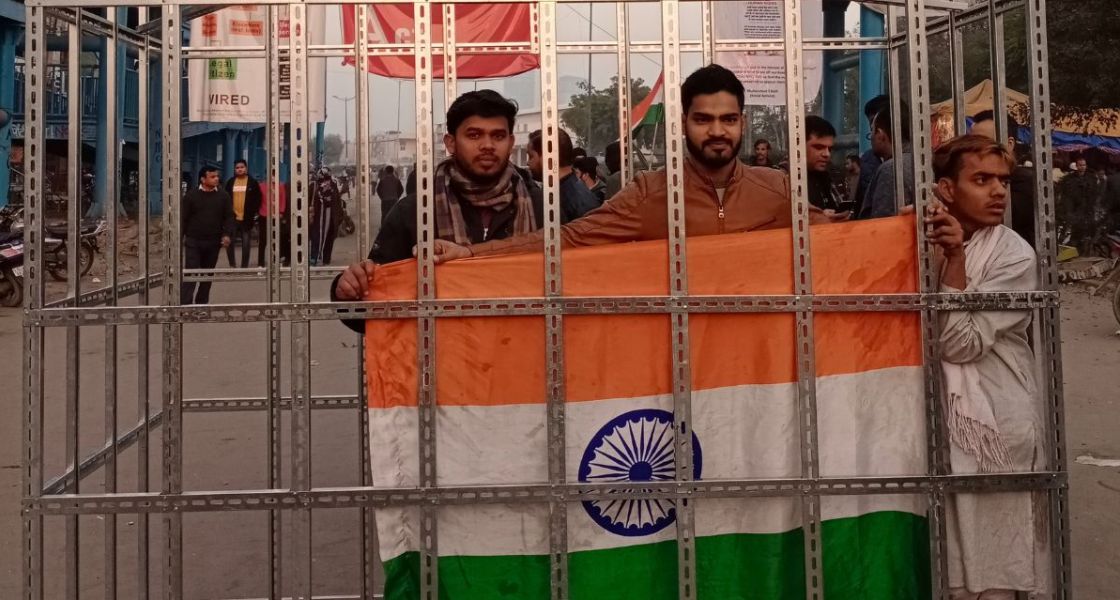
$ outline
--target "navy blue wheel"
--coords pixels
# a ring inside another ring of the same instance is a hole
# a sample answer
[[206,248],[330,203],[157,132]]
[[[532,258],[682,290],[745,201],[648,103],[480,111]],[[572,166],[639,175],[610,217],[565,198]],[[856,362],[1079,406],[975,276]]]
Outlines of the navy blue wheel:
[[[675,477],[673,418],[672,412],[658,409],[639,409],[622,414],[610,420],[591,438],[581,460],[578,475],[579,481],[592,483],[672,481]],[[667,527],[675,521],[675,501],[671,499],[634,499],[618,498],[583,502],[584,509],[596,524],[614,534],[633,537],[650,535]],[[693,465],[693,479],[700,479],[702,468],[702,454],[698,439],[693,432],[692,439]]]

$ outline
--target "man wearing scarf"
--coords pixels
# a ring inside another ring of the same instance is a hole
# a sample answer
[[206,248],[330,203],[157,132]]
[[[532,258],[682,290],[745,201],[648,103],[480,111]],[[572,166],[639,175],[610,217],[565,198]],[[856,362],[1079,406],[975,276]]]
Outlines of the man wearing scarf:
[[[942,313],[940,339],[951,469],[954,474],[1025,472],[1045,469],[1043,406],[1036,381],[1034,356],[1029,344],[1032,311],[958,311]],[[946,293],[1031,291],[1037,288],[1036,255],[1030,245],[1002,222],[1010,200],[1008,187],[1015,161],[1003,146],[984,136],[968,135],[953,140],[937,149],[933,160],[938,194],[945,204],[933,207],[926,218],[928,237],[941,249],[941,291]],[[1032,598],[1041,597],[1050,589],[1046,506],[1041,493],[1024,491],[979,494],[962,492],[947,497],[948,575],[952,600],[1013,600],[1020,591]]]
[[[443,141],[450,157],[436,167],[432,183],[436,237],[462,246],[529,233],[542,228],[544,213],[541,190],[508,161],[514,145],[513,129],[517,110],[516,105],[492,90],[479,90],[463,94],[451,106],[447,114],[447,131]],[[332,301],[351,301],[363,299],[366,281],[373,273],[372,263],[387,263],[412,258],[417,239],[416,222],[416,193],[410,193],[397,202],[387,215],[367,260],[354,265],[334,280],[331,290]],[[349,327],[359,332],[364,331],[364,320],[343,321]]]

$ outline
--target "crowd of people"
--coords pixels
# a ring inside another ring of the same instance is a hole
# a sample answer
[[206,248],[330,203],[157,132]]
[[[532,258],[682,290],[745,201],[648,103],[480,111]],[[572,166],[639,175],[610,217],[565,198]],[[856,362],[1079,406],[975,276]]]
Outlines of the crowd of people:
[[[1029,342],[1030,311],[960,311],[945,314],[941,339],[953,473],[987,473],[1036,470],[1042,467],[1042,401],[1032,376],[1034,360]],[[481,90],[462,95],[449,107],[444,142],[449,158],[436,166],[434,183],[435,255],[437,263],[468,257],[539,251],[543,244],[539,146],[531,146],[528,170],[510,163],[517,107],[493,91]],[[789,177],[771,162],[770,145],[761,139],[749,164],[738,159],[744,132],[744,88],[732,71],[712,64],[689,75],[681,91],[687,157],[683,164],[686,230],[691,237],[791,227],[791,195]],[[933,155],[937,200],[924,216],[929,241],[938,248],[942,291],[1024,291],[1036,288],[1035,250],[1023,237],[1003,224],[1016,164],[1006,146],[977,132],[943,143]],[[948,507],[950,577],[953,599],[1014,598],[1017,592],[1044,592],[1048,585],[1047,534],[1035,525],[1045,510],[1028,491],[991,494],[953,494]],[[561,180],[561,244],[572,247],[664,239],[667,234],[667,186],[665,170],[640,173],[614,193],[590,162],[576,156],[565,133],[559,137],[558,174]],[[840,190],[826,175],[836,134],[824,119],[807,118],[807,146],[812,224],[893,215],[912,198],[912,175],[902,198],[896,200],[893,162],[894,142],[885,101],[867,111],[873,127],[873,155],[847,158],[846,181],[856,183],[857,191]],[[365,300],[376,273],[373,265],[411,257],[417,239],[414,196],[407,195],[392,206],[367,260],[351,265],[331,283],[332,301]],[[598,204],[597,187],[607,200],[582,213],[589,200]],[[362,321],[344,321],[352,330],[363,331]]]

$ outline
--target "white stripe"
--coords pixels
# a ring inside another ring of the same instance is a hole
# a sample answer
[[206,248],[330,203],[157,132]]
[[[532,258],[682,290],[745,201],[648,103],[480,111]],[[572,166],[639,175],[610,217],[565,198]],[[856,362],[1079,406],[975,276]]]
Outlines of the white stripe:
[[[822,477],[924,475],[927,467],[921,368],[906,367],[818,379],[818,433]],[[693,393],[693,426],[701,447],[702,479],[743,478],[789,478],[800,476],[800,452],[795,384],[737,386]],[[546,421],[544,404],[487,406],[441,407],[437,412],[437,470],[439,485],[526,484],[547,482]],[[547,505],[527,508],[499,504],[440,508],[439,545],[442,555],[547,554]],[[418,484],[417,421],[415,408],[370,409],[374,486],[411,487]],[[712,499],[696,501],[696,534],[702,536],[741,532],[779,533],[801,525],[797,498],[761,499]],[[567,480],[577,482],[580,463],[591,437],[616,416],[638,409],[672,410],[670,395],[573,403],[567,405]],[[676,538],[672,525],[649,536],[629,537],[611,533],[593,522],[581,504],[569,505],[569,547],[573,551],[644,544]],[[849,517],[881,510],[899,510],[921,515],[926,511],[922,495],[827,497],[821,502],[824,519]],[[416,548],[417,510],[379,511],[377,521],[384,559]]]

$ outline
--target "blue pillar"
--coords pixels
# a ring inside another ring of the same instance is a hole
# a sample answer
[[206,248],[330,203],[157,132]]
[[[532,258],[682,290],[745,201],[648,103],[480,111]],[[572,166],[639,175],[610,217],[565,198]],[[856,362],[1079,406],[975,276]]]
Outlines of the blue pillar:
[[316,170],[324,165],[324,158],[323,145],[325,129],[325,122],[316,122],[315,146],[316,150],[315,155],[313,158],[314,162],[312,168]]
[[[22,26],[10,21],[0,19],[0,109],[6,110],[10,121],[15,107],[15,81],[16,39]],[[11,145],[11,123],[0,125],[0,206],[7,205],[10,180],[10,171],[8,167]],[[22,169],[22,165],[17,166]]]
[[148,148],[138,148],[140,152],[148,152],[148,161],[149,169],[147,187],[147,195],[150,214],[155,215],[161,215],[163,206],[162,191],[163,166],[162,157],[162,80],[160,68],[161,64],[158,60],[149,61],[149,94],[147,98],[141,98],[140,102],[146,102],[148,107],[148,123],[139,123],[140,127],[147,127],[149,132],[148,141]]
[[222,178],[224,179],[232,176],[234,169],[234,164],[237,157],[237,148],[239,141],[239,131],[228,128],[223,130],[224,137],[222,145]]
[[[823,117],[839,129],[843,123],[843,109],[844,105],[843,90],[843,72],[834,68],[832,64],[833,59],[842,54],[835,51],[826,51],[822,63],[823,74],[822,81],[822,99]],[[825,2],[822,9],[824,22],[823,33],[826,38],[843,38],[845,34],[845,14],[849,2],[842,2]]]
[[[867,138],[870,129],[866,119],[862,113],[864,105],[873,98],[884,93],[885,68],[885,50],[867,50],[860,52],[860,104],[859,133],[860,153],[866,152],[870,147],[870,142]],[[861,6],[860,27],[861,37],[881,37],[885,35],[885,19],[883,14],[865,7]]]
[[[107,38],[97,38],[97,54],[98,73],[96,87],[96,112],[94,116],[96,123],[94,174],[93,203],[89,211],[89,216],[102,216],[105,212],[104,208],[109,194],[107,183],[110,166],[108,162],[107,145],[116,141],[107,139],[107,110],[108,104],[106,84],[108,69],[114,67],[106,63]],[[83,123],[86,117],[83,113],[82,117]],[[115,110],[108,113],[115,114]]]

